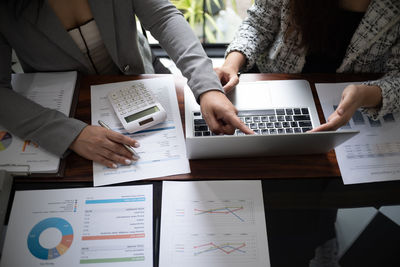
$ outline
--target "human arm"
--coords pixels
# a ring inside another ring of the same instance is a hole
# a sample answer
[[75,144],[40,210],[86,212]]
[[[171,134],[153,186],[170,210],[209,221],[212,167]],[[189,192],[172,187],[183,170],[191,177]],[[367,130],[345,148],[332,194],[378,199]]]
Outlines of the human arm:
[[[388,33],[386,38],[391,41],[384,42],[385,46],[380,43],[376,44],[377,48],[371,48],[372,53],[379,53],[378,55],[374,55],[373,58],[379,58],[380,62],[375,63],[375,67],[378,68],[378,72],[383,72],[384,74],[381,78],[376,80],[363,82],[362,85],[357,85],[358,89],[349,90],[346,88],[343,93],[342,101],[338,108],[338,110],[343,102],[347,115],[339,116],[336,111],[328,119],[339,122],[345,120],[344,117],[347,116],[346,122],[350,119],[356,109],[356,106],[361,107],[362,112],[366,114],[373,119],[378,119],[389,113],[393,113],[400,110],[400,23],[398,22]],[[329,121],[329,124],[321,126],[313,130],[325,130],[334,123]],[[364,62],[368,62],[368,57],[361,58]],[[340,127],[340,122],[336,127],[332,127],[331,130]],[[388,48],[383,49],[386,45]],[[368,99],[373,100],[368,102]]]
[[71,143],[70,148],[78,154],[85,158],[89,159],[111,168],[116,168],[118,163],[125,165],[128,165],[139,159],[135,157],[122,145],[125,144],[135,147],[139,147],[139,143],[135,140],[114,131],[97,126],[93,126],[89,125],[84,128],[73,142]]
[[245,65],[246,61],[246,57],[241,52],[235,51],[231,51],[233,52],[229,53],[224,62],[222,66],[218,68],[215,68],[215,72],[216,72],[220,80],[223,85],[223,88],[225,92],[229,92],[231,90],[239,83],[239,79],[238,74],[240,69]]
[[378,108],[381,106],[382,100],[381,88],[377,86],[372,86],[363,84],[359,85],[350,84],[343,91],[340,103],[334,112],[328,118],[327,122],[311,130],[311,132],[335,130],[348,123],[351,118],[357,109],[361,107],[368,108]]
[[[102,150],[103,143],[109,144],[107,137],[101,130],[90,131],[90,135],[83,135],[92,127],[81,121],[71,118],[56,110],[46,108],[24,97],[13,90],[11,84],[11,47],[0,31],[0,73],[0,98],[3,102],[0,106],[0,125],[5,128],[14,135],[26,140],[30,140],[37,144],[48,151],[60,157],[64,156],[69,148],[81,155],[89,159],[102,163],[102,160],[97,161],[96,154],[103,152],[108,157],[115,162],[126,164],[125,159],[121,159],[121,154],[125,156],[129,156],[128,159],[132,159],[131,155],[125,153],[124,149],[119,148],[118,138],[114,138],[114,153]],[[86,151],[90,151],[95,153],[83,153]],[[128,143],[133,141],[123,140]],[[121,134],[121,138],[127,138]],[[91,142],[84,142],[89,139]],[[106,165],[111,167],[111,164]],[[95,139],[96,143],[93,143]]]
[[258,58],[263,52],[264,54],[277,38],[277,34],[282,30],[281,19],[282,11],[284,8],[288,8],[288,0],[256,0],[252,6],[247,10],[248,16],[243,21],[238,30],[234,38],[228,47],[225,54],[226,58],[234,51],[239,52],[245,56],[245,65],[244,63],[238,71],[246,71],[251,68],[252,68]]
[[[160,43],[188,80],[188,85],[192,90],[197,101],[200,103],[202,111],[209,115],[205,119],[211,130],[216,133],[225,133],[230,134],[232,128],[238,128],[247,133],[253,133],[243,123],[238,124],[239,120],[236,115],[236,109],[225,96],[220,82],[212,67],[212,63],[205,53],[199,41],[180,12],[169,1],[163,0],[148,0],[146,1],[133,1],[136,14],[146,29],[150,30],[152,34]],[[224,127],[227,123],[232,127]]]

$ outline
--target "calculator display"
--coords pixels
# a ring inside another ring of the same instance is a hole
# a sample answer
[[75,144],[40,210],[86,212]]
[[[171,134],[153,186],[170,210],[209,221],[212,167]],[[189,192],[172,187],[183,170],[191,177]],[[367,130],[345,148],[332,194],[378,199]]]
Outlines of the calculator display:
[[123,118],[126,120],[127,124],[128,123],[132,121],[134,121],[143,117],[157,112],[160,109],[156,106],[152,106],[154,107],[149,108],[134,114],[128,116]]

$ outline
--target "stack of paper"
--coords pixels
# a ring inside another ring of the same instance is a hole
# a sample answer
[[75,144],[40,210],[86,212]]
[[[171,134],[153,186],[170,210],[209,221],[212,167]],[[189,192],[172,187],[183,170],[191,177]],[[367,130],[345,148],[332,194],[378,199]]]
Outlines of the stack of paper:
[[[44,73],[14,74],[12,77],[12,85],[14,90],[29,99],[45,107],[57,110],[68,116],[70,112],[73,97],[77,78],[77,72],[59,72],[55,73]],[[0,125],[0,169],[13,173],[23,174],[26,173],[56,173],[59,169],[60,159],[56,156],[46,151],[30,140],[22,140],[9,132],[5,128]]]

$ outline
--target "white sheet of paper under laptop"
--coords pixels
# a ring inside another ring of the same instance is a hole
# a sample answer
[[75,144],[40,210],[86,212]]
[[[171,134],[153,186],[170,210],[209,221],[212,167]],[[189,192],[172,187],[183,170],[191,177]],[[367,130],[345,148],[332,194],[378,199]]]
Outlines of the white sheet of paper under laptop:
[[309,83],[304,80],[276,80],[272,81],[240,82],[233,91],[227,95],[239,111],[238,115],[249,127],[255,131],[257,135],[245,135],[240,132],[232,136],[228,135],[216,136],[209,131],[204,121],[201,117],[199,104],[197,104],[191,91],[187,86],[185,90],[185,114],[187,155],[189,159],[210,158],[249,157],[259,156],[301,154],[312,154],[325,153],[358,133],[358,131],[331,131],[311,133],[306,132],[320,124],[317,111]]
[[[400,180],[400,139],[399,135],[400,127],[400,112],[388,114],[379,120],[375,121],[359,111],[356,111],[349,123],[341,128],[348,129],[359,130],[360,134],[346,143],[335,148],[336,155],[344,184],[351,184],[386,181],[396,180]],[[339,103],[343,89],[351,83],[325,83],[321,84],[315,84],[325,117],[328,117]]]
[[167,119],[162,123],[156,125],[144,130],[131,134],[126,132],[113,110],[107,98],[107,93],[117,86],[128,85],[139,81],[132,81],[113,83],[91,86],[91,98],[92,124],[97,125],[98,120],[104,121],[113,130],[121,133],[135,139],[140,143],[140,147],[135,149],[141,157],[138,161],[130,165],[119,165],[117,169],[111,169],[94,162],[93,164],[94,186],[98,186],[150,178],[180,174],[191,172],[188,160],[186,156],[185,145],[181,121],[174,83],[172,76],[167,76],[161,78],[141,79],[140,82],[150,89],[160,102],[167,112]]

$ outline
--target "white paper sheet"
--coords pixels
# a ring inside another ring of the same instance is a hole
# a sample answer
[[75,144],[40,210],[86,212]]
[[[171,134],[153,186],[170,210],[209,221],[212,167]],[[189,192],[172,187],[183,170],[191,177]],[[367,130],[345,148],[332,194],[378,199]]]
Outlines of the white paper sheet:
[[249,267],[270,266],[266,227],[261,185],[261,181],[200,181],[198,182],[163,182],[160,248],[159,267],[180,266],[200,267],[207,266],[220,267],[224,266],[237,267]]
[[135,186],[50,190],[28,191],[17,191],[15,197],[11,214],[1,261],[1,267],[16,267],[27,266],[32,267],[49,266],[60,267],[99,266],[103,267],[112,266],[131,266],[148,267],[153,266],[152,227],[152,216],[153,206],[152,185]]
[[[77,77],[77,72],[59,72],[57,73],[43,73],[13,74],[12,80],[13,89],[17,92],[31,100],[45,107],[57,110],[67,115],[69,115]],[[28,140],[23,140],[8,132],[5,128],[0,125],[0,169],[4,169],[12,173],[56,173],[59,167],[60,159],[56,156],[42,149],[36,144]]]
[[129,136],[137,140],[140,144],[140,148],[135,149],[139,154],[141,159],[129,166],[121,165],[116,169],[111,169],[93,162],[94,186],[98,186],[137,180],[158,177],[187,173],[190,172],[189,162],[186,156],[186,150],[182,126],[173,78],[169,75],[168,77],[140,80],[147,88],[151,89],[161,104],[167,112],[167,117],[166,121],[145,130],[132,134],[127,133],[120,123],[107,98],[107,93],[116,87],[137,82],[133,81],[118,83],[98,85],[91,87],[92,118],[92,125],[98,125],[98,120],[102,120],[109,125],[111,129]]
[[[341,128],[359,130],[360,133],[343,144],[335,148],[336,156],[343,180],[344,184],[352,184],[383,181],[396,180],[400,180],[400,113],[391,114],[378,121],[373,121],[360,112],[356,112],[348,125]],[[350,83],[324,83],[315,85],[322,107],[324,115],[326,119],[333,113],[334,109],[339,103],[343,89]]]

